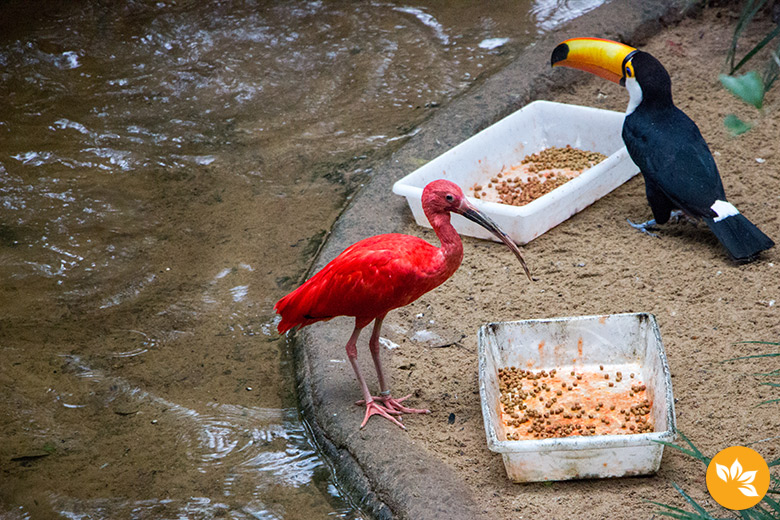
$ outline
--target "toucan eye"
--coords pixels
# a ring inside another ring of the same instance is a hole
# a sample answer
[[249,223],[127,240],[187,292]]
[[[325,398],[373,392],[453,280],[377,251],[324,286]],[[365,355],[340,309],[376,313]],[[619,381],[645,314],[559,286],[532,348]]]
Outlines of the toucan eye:
[[627,77],[632,77],[632,73],[631,68],[627,66],[625,69],[626,78]]
[[445,197],[446,201],[451,202],[455,201],[454,200],[454,196],[451,194],[447,194]]

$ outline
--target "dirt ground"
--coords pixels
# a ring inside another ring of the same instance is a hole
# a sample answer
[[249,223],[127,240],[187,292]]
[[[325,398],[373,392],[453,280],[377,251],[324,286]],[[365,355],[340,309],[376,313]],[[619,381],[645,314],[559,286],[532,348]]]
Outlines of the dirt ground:
[[[659,239],[638,233],[625,220],[643,221],[651,217],[641,176],[637,176],[607,196],[523,248],[536,282],[529,284],[510,252],[498,244],[466,238],[464,263],[450,281],[407,307],[389,314],[382,334],[400,346],[387,352],[386,360],[396,393],[414,392],[409,406],[431,408],[430,416],[409,416],[404,421],[413,440],[445,461],[472,489],[475,499],[496,519],[539,518],[649,518],[660,508],[646,501],[657,501],[687,507],[672,486],[673,481],[712,510],[720,509],[706,492],[704,465],[667,448],[656,476],[517,485],[506,478],[501,457],[487,449],[479,398],[477,375],[477,328],[491,321],[645,311],[657,316],[672,373],[678,428],[709,456],[734,444],[750,445],[770,461],[780,455],[780,415],[776,405],[755,406],[764,399],[779,397],[775,389],[761,385],[756,373],[777,368],[776,364],[745,361],[722,363],[729,358],[767,351],[773,347],[737,343],[749,340],[780,340],[780,246],[767,251],[754,263],[735,265],[705,225],[683,222],[662,226]],[[721,72],[738,13],[722,9],[711,9],[666,29],[640,47],[660,59],[671,73],[676,104],[696,121],[715,156],[729,200],[776,242],[780,241],[780,161],[777,87],[769,94],[764,115],[735,99],[721,87],[716,76]],[[624,111],[629,95],[620,87],[582,72],[582,82],[563,91],[551,92],[545,99]],[[723,118],[731,112],[758,123],[749,133],[733,139],[723,125]],[[405,231],[435,241],[433,234],[414,225],[410,214]],[[755,39],[768,32],[769,23],[750,27]],[[419,332],[431,331],[446,341],[426,341]],[[450,347],[433,348],[436,344],[454,342]]]

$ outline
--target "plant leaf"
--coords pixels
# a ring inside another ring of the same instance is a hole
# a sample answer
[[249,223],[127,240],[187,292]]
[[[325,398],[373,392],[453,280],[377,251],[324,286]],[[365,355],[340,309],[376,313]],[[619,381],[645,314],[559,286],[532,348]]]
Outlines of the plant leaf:
[[780,25],[771,32],[760,42],[749,51],[740,61],[737,65],[732,68],[731,72],[732,74],[739,69],[746,63],[757,53],[767,45],[772,40],[780,34]]
[[752,125],[743,121],[733,114],[729,114],[724,120],[724,124],[734,137],[742,134],[746,132],[752,128]]
[[723,74],[719,74],[719,78],[724,87],[737,97],[761,110],[765,93],[763,81],[759,74],[755,71],[751,71],[746,74],[736,77]]
[[766,2],[766,0],[759,0],[757,4],[754,0],[748,0],[742,10],[733,35],[732,36],[732,41],[727,56],[727,63],[729,63],[733,73],[734,69],[734,60],[739,39],[742,33]]
[[680,487],[676,483],[672,482],[673,486],[676,490],[696,511],[702,518],[709,520],[714,520],[712,516]]

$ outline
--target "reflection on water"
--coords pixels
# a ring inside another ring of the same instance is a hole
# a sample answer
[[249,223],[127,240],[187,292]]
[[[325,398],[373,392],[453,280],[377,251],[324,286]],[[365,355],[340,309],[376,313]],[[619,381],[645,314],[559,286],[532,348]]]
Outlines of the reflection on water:
[[437,1],[415,4],[399,2],[130,0],[123,2],[58,1],[41,3],[7,0],[0,5],[0,404],[2,418],[0,516],[16,518],[63,516],[70,518],[362,518],[362,514],[341,494],[328,466],[320,458],[298,415],[288,349],[275,333],[274,302],[298,282],[351,192],[372,172],[372,165],[403,142],[440,106],[510,59],[537,35],[597,5],[600,1],[501,1],[483,5]]

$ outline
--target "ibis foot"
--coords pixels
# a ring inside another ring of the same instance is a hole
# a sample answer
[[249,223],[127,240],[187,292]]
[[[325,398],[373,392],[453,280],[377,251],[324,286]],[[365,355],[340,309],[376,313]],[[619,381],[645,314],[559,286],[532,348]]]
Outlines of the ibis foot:
[[[389,395],[372,396],[371,401],[367,407],[366,415],[362,424],[361,429],[365,425],[368,419],[372,415],[380,415],[392,421],[405,430],[405,427],[399,422],[401,418],[392,417],[404,414],[428,414],[431,410],[410,408],[400,404],[413,395],[410,394],[404,397],[396,399]],[[355,404],[361,406],[365,405],[365,400],[358,400]]]

